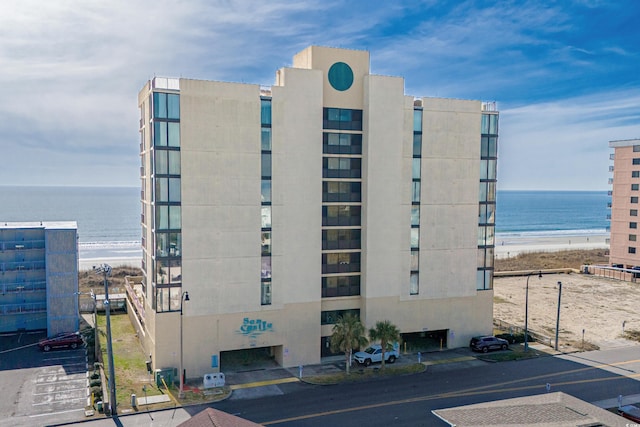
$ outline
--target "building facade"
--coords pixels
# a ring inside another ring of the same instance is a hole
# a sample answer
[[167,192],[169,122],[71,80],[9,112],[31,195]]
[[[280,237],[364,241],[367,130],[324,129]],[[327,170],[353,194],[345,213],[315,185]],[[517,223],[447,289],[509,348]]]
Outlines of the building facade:
[[0,332],[39,330],[46,329],[49,336],[64,332],[75,332],[79,328],[78,305],[78,265],[77,226],[75,222],[50,222],[28,223],[9,222],[0,224]]
[[403,78],[369,74],[369,52],[312,46],[295,55],[292,66],[278,70],[273,86],[195,80],[154,78],[139,92],[142,202],[143,279],[137,290],[130,293],[141,340],[152,357],[154,368],[177,367],[181,356],[189,378],[220,369],[219,358],[229,351],[267,347],[277,362],[286,367],[319,362],[321,357],[330,353],[329,340],[336,318],[348,312],[357,313],[368,328],[386,318],[398,326],[406,340],[430,335],[449,348],[467,345],[472,335],[491,332],[498,114],[493,103],[452,99],[405,96]]
[[640,266],[640,243],[638,225],[640,218],[638,214],[640,207],[640,139],[611,141],[608,146],[614,149],[613,158],[613,172],[611,196],[610,245],[610,264],[615,267],[629,269]]

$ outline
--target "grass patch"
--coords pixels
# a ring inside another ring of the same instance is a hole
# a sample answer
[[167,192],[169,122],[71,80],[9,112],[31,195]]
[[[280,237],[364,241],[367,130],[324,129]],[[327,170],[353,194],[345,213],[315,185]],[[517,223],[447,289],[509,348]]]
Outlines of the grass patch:
[[623,333],[623,337],[626,339],[635,341],[640,342],[640,330],[628,330]]
[[[116,383],[116,397],[119,411],[123,408],[131,408],[131,394],[141,397],[143,396],[142,386],[146,386],[146,396],[163,394],[153,383],[153,376],[147,372],[145,363],[146,359],[142,348],[127,314],[118,313],[110,315]],[[108,376],[109,370],[109,362],[107,354],[106,331],[106,316],[98,314],[99,337],[105,372]]]
[[374,378],[375,377],[392,376],[412,374],[423,372],[425,371],[425,365],[418,363],[413,363],[415,364],[400,366],[393,366],[385,365],[384,371],[377,366],[365,368],[352,368],[349,375],[344,372],[327,375],[321,375],[308,377],[304,377],[304,380],[311,383],[325,385],[353,381],[357,381]]
[[499,304],[504,303],[511,304],[513,303],[499,296],[494,296],[494,300],[493,298],[494,304]]
[[541,252],[523,253],[514,257],[506,258],[499,258],[495,260],[495,271],[511,271],[534,270],[540,270],[560,268],[569,268],[580,269],[581,265],[590,264],[608,264],[609,260],[608,254],[608,250],[602,249],[593,249],[591,250],[571,250],[548,252]]

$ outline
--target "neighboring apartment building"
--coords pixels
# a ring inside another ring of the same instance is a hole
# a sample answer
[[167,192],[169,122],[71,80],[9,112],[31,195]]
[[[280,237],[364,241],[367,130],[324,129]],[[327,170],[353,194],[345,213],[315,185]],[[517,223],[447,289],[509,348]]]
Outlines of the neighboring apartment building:
[[180,79],[153,78],[139,93],[141,152],[143,272],[142,284],[130,294],[143,346],[152,356],[154,368],[178,367],[182,349],[187,376],[194,377],[218,370],[221,353],[242,349],[268,348],[278,363],[288,367],[319,362],[329,351],[329,338],[337,317],[348,312],[357,313],[368,328],[386,318],[399,327],[407,341],[429,334],[448,348],[467,346],[471,336],[492,332],[492,309],[498,114],[492,102],[405,96],[403,78],[369,74],[369,52],[312,46],[295,55],[292,67],[278,70],[274,86]]
[[49,336],[64,332],[73,332],[79,329],[78,306],[78,265],[77,226],[75,222],[0,222],[0,332],[46,329]]
[[611,198],[610,246],[609,262],[612,266],[629,269],[640,265],[640,233],[638,227],[640,220],[638,215],[640,208],[640,139],[610,141],[608,146],[614,149],[613,158],[614,159]]

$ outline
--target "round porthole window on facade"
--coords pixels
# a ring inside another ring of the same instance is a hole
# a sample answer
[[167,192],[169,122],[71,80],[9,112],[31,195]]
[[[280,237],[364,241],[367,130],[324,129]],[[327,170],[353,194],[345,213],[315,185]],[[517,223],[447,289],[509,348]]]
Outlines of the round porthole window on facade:
[[329,82],[333,88],[339,91],[343,91],[348,90],[351,86],[353,82],[353,72],[349,65],[343,62],[337,62],[332,65],[329,70],[328,74],[328,78]]

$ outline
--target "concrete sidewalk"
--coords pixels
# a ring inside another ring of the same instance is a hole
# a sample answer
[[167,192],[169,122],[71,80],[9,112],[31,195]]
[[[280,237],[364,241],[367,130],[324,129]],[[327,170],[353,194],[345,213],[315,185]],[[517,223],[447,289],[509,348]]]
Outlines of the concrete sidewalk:
[[[345,356],[340,356],[324,357],[320,364],[306,365],[301,367],[283,368],[271,361],[265,361],[253,364],[247,370],[225,370],[226,384],[232,391],[230,398],[237,399],[270,395],[283,394],[277,386],[294,382],[305,382],[309,379],[325,375],[333,375],[343,373],[345,369]],[[386,366],[404,366],[418,363],[422,363],[427,371],[456,370],[483,365],[488,363],[477,358],[477,354],[466,348],[418,353],[402,353],[393,365]],[[351,368],[351,372],[358,372],[362,370],[373,370],[381,368],[379,364],[367,367],[361,366],[354,362]]]

